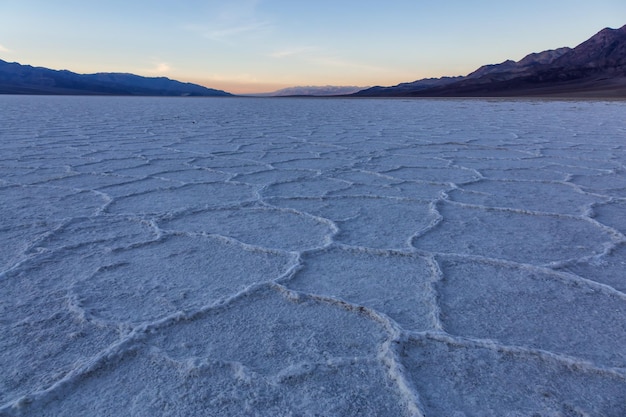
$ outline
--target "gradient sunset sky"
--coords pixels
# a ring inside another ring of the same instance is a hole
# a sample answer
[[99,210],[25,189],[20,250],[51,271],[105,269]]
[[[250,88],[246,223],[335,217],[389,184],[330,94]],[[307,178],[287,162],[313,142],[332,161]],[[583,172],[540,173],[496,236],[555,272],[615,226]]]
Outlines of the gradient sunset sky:
[[83,73],[104,72],[127,72],[148,76],[164,76],[237,93],[267,92],[295,85],[393,85],[422,78],[449,75],[465,75],[483,64],[501,62],[507,59],[519,60],[528,53],[566,46],[574,47],[605,27],[617,28],[626,24],[626,0],[532,0],[518,1],[496,0],[157,0],[0,0],[0,60]]

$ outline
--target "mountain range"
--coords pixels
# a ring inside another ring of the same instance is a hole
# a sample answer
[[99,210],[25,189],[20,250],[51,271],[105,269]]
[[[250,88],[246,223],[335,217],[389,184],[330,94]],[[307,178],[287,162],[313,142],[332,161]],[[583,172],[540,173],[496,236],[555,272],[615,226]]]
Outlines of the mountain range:
[[204,87],[196,84],[180,82],[163,77],[144,77],[132,74],[122,73],[109,73],[79,74],[64,70],[55,70],[16,63],[10,63],[0,59],[0,94],[30,94],[53,95],[131,95],[154,96],[231,96],[231,94],[223,91]]
[[[465,76],[430,78],[404,83],[389,87],[378,86],[360,90],[356,87],[292,87],[263,95],[278,96],[302,95],[313,96],[400,97],[510,97],[523,96],[572,97],[607,97],[626,98],[626,25],[618,29],[606,28],[574,48],[567,47],[530,54],[518,61],[508,60],[498,64],[485,65]],[[161,77],[145,77],[124,73],[77,74],[66,70],[54,70],[0,60],[0,94],[108,95],[183,96],[233,96],[227,92]]]
[[374,87],[357,92],[354,96],[375,97],[411,96],[420,97],[502,97],[527,96],[586,97],[626,97],[626,25],[618,29],[605,28],[589,39],[574,48],[567,47],[530,54],[519,61],[508,60],[498,64],[484,65],[466,76],[423,79],[390,87]]
[[295,86],[282,89],[268,93],[256,94],[256,96],[282,97],[297,96],[332,96],[353,94],[366,88],[367,87],[347,86],[339,86],[328,85],[324,86]]

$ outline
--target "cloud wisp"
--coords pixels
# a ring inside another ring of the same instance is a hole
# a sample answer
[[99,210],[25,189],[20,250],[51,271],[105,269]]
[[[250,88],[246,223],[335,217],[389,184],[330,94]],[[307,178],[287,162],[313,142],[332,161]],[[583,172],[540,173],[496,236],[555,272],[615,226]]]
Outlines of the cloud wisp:
[[214,41],[228,41],[233,38],[242,35],[253,35],[261,32],[265,32],[270,30],[272,26],[270,22],[266,21],[253,21],[249,22],[242,22],[238,24],[230,25],[219,25],[215,28],[211,28],[203,30],[203,36]]
[[198,34],[203,37],[216,42],[227,43],[235,42],[237,38],[245,36],[250,37],[257,37],[272,30],[274,26],[273,22],[265,16],[260,15],[258,11],[259,0],[234,0],[225,4],[213,11],[213,16],[205,23],[187,25],[187,29]]
[[152,67],[144,69],[142,72],[149,74],[156,75],[164,75],[170,72],[172,69],[171,65],[169,63],[161,61],[156,61],[156,60],[152,62]]
[[311,46],[306,46],[302,47],[288,48],[277,50],[269,54],[269,57],[281,59],[280,58],[294,57],[297,56],[302,56],[309,53],[319,51],[320,49],[319,47]]
[[277,50],[268,54],[269,57],[277,59],[296,59],[319,67],[336,68],[343,68],[377,73],[389,71],[389,68],[373,65],[338,57],[337,55],[324,50],[324,48],[313,46],[304,46],[302,47],[285,48]]

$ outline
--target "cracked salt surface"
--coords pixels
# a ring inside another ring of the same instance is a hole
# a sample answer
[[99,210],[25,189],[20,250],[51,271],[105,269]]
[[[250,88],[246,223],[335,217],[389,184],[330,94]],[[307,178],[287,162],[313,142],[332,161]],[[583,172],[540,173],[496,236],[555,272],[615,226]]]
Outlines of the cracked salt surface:
[[0,107],[0,416],[121,415],[144,416],[613,416],[626,416],[626,106],[620,102],[432,100],[189,99],[1,96]]

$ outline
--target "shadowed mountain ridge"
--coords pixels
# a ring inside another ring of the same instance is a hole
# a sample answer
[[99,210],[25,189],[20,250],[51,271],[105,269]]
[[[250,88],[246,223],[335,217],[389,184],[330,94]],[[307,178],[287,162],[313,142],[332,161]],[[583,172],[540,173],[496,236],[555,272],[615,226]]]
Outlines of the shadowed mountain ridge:
[[231,94],[220,90],[212,89],[195,84],[182,82],[163,77],[146,77],[125,73],[109,73],[79,74],[65,70],[54,70],[46,68],[7,62],[0,59],[0,94],[30,94],[53,95],[114,95],[159,96],[231,96]]
[[454,97],[492,97],[537,96],[626,97],[626,25],[618,29],[605,28],[589,39],[574,48],[566,47],[530,54],[519,61],[508,60],[499,64],[485,65],[466,76],[419,80],[390,87],[373,87],[359,92],[354,95],[376,97],[393,96]]

